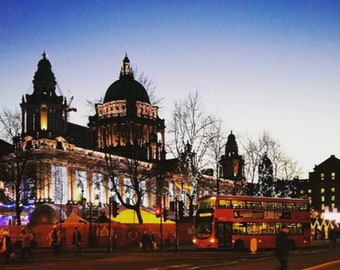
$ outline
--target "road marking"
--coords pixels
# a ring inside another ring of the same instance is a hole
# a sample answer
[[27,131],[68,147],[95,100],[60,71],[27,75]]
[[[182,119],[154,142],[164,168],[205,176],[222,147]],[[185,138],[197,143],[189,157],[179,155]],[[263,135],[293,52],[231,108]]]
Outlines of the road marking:
[[338,261],[334,261],[326,263],[311,267],[302,269],[303,270],[312,270],[327,269],[328,266],[335,265],[339,263],[340,263],[340,260],[336,260]]
[[173,269],[177,269],[185,267],[190,267],[190,266],[194,268],[187,268],[190,269],[197,269],[195,268],[194,267],[194,266],[190,264],[181,264],[179,265],[171,265],[164,267],[149,268],[143,269],[146,270],[160,270]]
[[17,267],[11,266],[9,267],[4,268],[6,269],[10,269],[14,270],[21,269],[28,269],[32,268],[29,266],[25,266]]
[[166,268],[172,269],[176,269],[179,268],[193,266],[190,264],[181,264],[179,265],[171,265]]

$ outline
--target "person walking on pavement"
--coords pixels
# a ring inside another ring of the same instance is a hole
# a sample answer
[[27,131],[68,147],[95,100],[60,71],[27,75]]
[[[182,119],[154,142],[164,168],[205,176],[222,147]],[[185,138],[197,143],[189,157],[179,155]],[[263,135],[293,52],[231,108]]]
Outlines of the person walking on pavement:
[[53,254],[54,256],[58,256],[59,254],[59,248],[61,241],[61,233],[59,229],[58,229],[56,225],[54,225],[52,230],[49,234],[48,236],[48,240],[50,244],[51,245],[53,250]]
[[163,238],[165,242],[165,249],[170,249],[171,247],[170,239],[171,235],[169,231],[168,231],[164,234]]
[[72,239],[72,244],[74,247],[75,251],[75,255],[77,258],[78,254],[81,258],[83,255],[81,247],[82,237],[80,232],[79,232],[77,227],[75,227],[73,232]]
[[146,230],[145,230],[141,238],[141,243],[140,241],[142,249],[144,252],[148,251],[149,248],[151,244],[151,240],[150,236]]
[[14,257],[13,253],[14,254],[15,254],[13,248],[11,237],[9,235],[9,231],[5,230],[2,234],[3,238],[2,246],[1,247],[1,251],[4,255],[5,263],[6,265],[8,263],[12,255]]
[[25,259],[26,252],[30,257],[33,257],[33,255],[30,248],[31,248],[31,242],[33,239],[33,237],[31,233],[30,233],[25,229],[23,229],[21,233],[21,237],[22,253],[22,258]]
[[279,270],[284,270],[288,269],[288,265],[289,247],[289,242],[288,237],[289,229],[287,226],[283,225],[281,229],[281,230],[276,237],[276,243],[275,241],[276,247],[276,255],[279,261],[280,265]]

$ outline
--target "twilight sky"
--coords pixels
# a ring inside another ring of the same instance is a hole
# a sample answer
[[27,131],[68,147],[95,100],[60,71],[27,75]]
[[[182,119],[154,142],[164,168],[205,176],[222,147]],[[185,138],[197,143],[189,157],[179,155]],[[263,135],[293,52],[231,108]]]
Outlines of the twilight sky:
[[167,0],[106,1],[24,0],[1,0],[0,5],[0,88],[3,95],[0,101],[0,108],[20,109],[21,95],[33,93],[32,80],[42,53],[46,51],[62,93],[68,98],[75,96],[72,105],[78,109],[77,113],[71,113],[71,121],[85,126],[90,113],[85,101],[103,97],[107,89],[118,77],[123,58],[127,52],[133,67],[154,81],[156,86],[155,95],[164,98],[160,117],[168,121],[175,100],[182,99],[197,91],[207,112],[218,115],[223,119],[227,135],[232,130],[239,138],[247,136],[256,138],[265,131],[280,142],[282,150],[303,167],[305,178],[313,169],[315,164],[319,164],[333,154],[340,158],[340,0],[285,1],[275,0],[206,0]]

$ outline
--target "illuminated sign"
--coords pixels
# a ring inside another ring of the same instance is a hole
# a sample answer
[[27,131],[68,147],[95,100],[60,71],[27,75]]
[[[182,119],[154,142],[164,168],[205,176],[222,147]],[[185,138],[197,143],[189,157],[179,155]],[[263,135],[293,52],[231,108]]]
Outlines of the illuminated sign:
[[205,217],[212,216],[212,213],[199,213],[200,218],[201,217]]
[[285,212],[265,211],[240,211],[238,210],[233,212],[233,217],[237,219],[237,218],[248,219],[291,219],[291,213],[289,212]]

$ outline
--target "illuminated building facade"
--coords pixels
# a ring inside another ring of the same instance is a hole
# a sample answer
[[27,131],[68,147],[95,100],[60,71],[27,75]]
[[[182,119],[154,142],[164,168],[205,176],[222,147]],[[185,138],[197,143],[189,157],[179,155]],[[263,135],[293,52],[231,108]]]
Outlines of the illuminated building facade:
[[92,147],[96,150],[107,152],[117,155],[132,158],[137,158],[144,161],[156,161],[165,160],[165,150],[164,137],[165,127],[164,120],[159,118],[158,113],[158,107],[151,105],[147,91],[140,83],[135,81],[129,58],[125,56],[120,74],[120,78],[111,85],[106,92],[103,103],[95,104],[96,112],[94,116],[89,117],[89,125],[91,133],[91,139]]
[[[35,185],[31,194],[23,194],[21,199],[23,203],[27,203],[29,197],[37,203],[54,203],[64,207],[77,206],[85,197],[90,202],[99,202],[101,206],[107,206],[113,194],[107,171],[106,158],[108,154],[115,171],[115,179],[124,201],[132,203],[133,195],[125,186],[129,176],[124,165],[123,160],[127,158],[136,158],[139,162],[139,170],[151,170],[155,162],[165,161],[164,138],[165,129],[164,120],[158,117],[158,108],[151,105],[146,91],[142,85],[134,80],[132,69],[128,57],[124,58],[119,80],[115,81],[107,90],[103,103],[96,105],[96,115],[89,117],[89,128],[68,122],[70,112],[75,111],[59,89],[51,64],[44,52],[38,66],[33,79],[33,93],[24,95],[21,102],[22,118],[22,132],[16,139],[14,143],[14,150],[3,153],[1,165],[5,172],[4,179],[15,179],[23,176],[17,173],[23,168],[25,176],[34,179]],[[145,192],[142,197],[141,206],[148,207],[155,206],[155,194]],[[13,188],[7,188],[9,197],[15,198],[16,194],[13,180]]]
[[[51,203],[60,206],[66,212],[72,212],[73,208],[82,209],[84,199],[89,203],[97,203],[96,207],[104,208],[109,204],[110,199],[120,194],[122,200],[128,204],[133,204],[136,199],[133,193],[128,187],[131,180],[125,160],[138,160],[139,170],[149,174],[145,181],[140,182],[140,188],[144,191],[141,197],[140,206],[152,208],[159,204],[162,196],[163,205],[168,207],[171,200],[177,199],[177,194],[181,195],[180,201],[186,199],[184,194],[192,189],[190,178],[178,171],[179,159],[166,160],[165,143],[165,124],[158,114],[158,107],[151,104],[147,91],[140,83],[135,80],[129,58],[125,56],[120,72],[119,79],[115,81],[108,87],[103,102],[95,104],[95,114],[89,117],[88,128],[69,122],[69,113],[76,110],[71,107],[72,98],[68,101],[59,88],[48,57],[44,52],[33,77],[33,93],[24,95],[20,104],[22,113],[22,133],[14,140],[14,151],[2,154],[1,166],[4,170],[3,176],[7,183],[8,194],[12,199],[19,196],[23,205],[28,203],[36,204]],[[232,169],[237,180],[243,174],[243,162],[235,151],[226,147],[227,155],[234,159]],[[107,165],[108,156],[114,171],[114,179],[119,189],[115,192],[112,187],[112,179],[109,174]],[[26,191],[18,195],[15,178],[21,180],[24,175],[26,179],[19,188]],[[158,192],[160,183],[167,196]],[[224,186],[229,185],[221,181],[221,189],[227,190]],[[155,168],[162,170],[155,173]],[[235,164],[237,157],[239,163]],[[229,162],[224,161],[223,166]],[[228,155],[231,150],[233,155]],[[237,143],[233,140],[231,144]],[[12,188],[8,183],[12,183]],[[30,185],[25,187],[26,183]]]

